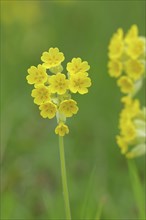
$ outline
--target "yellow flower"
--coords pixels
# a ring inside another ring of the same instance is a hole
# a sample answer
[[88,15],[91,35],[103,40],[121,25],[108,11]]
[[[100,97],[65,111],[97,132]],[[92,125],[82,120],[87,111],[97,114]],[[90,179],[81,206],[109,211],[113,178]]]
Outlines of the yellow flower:
[[138,37],[138,29],[137,25],[132,25],[130,29],[128,31],[125,37],[125,42],[129,43],[130,42],[134,39]]
[[48,76],[46,72],[46,69],[41,65],[36,66],[38,67],[32,66],[28,69],[28,72],[29,74],[26,78],[29,84],[44,84],[47,80]]
[[114,34],[110,42],[109,49],[109,58],[113,59],[117,59],[121,57],[123,53],[124,49],[123,33],[123,30],[122,29],[118,29],[117,31],[118,32]]
[[130,96],[125,96],[121,98],[121,102],[125,104],[126,105],[130,105],[132,102],[132,100]]
[[117,78],[118,77],[121,75],[123,66],[122,64],[123,63],[117,60],[111,60],[111,62],[110,60],[108,64],[109,72],[110,76],[113,77]]
[[77,113],[78,111],[77,102],[72,99],[68,99],[70,100],[65,100],[61,102],[59,108],[59,112],[63,113],[66,117],[72,117],[72,115]]
[[122,122],[122,120],[124,125],[125,123],[125,122],[130,120],[136,117],[140,114],[141,110],[140,109],[140,103],[138,99],[134,100],[131,100],[131,104],[130,102],[125,104],[125,107],[122,111],[120,115],[121,117],[120,121]]
[[127,103],[125,107],[130,113],[132,117],[136,117],[140,112],[140,101],[138,99],[134,99],[134,101],[131,97],[131,102]]
[[122,76],[117,82],[117,84],[120,88],[123,93],[129,93],[133,92],[134,87],[133,82],[130,78],[126,76]]
[[141,110],[140,109],[140,101],[137,99],[131,101],[133,102],[129,105],[127,105],[127,108],[130,113],[132,118],[133,118],[139,115]]
[[133,99],[126,97],[128,98],[124,97],[123,100],[124,104],[125,102],[125,106],[124,108],[121,112],[120,114],[119,127],[121,130],[125,129],[125,126],[126,124],[131,122],[131,120],[132,120],[139,115],[141,111],[140,108],[140,104],[138,99],[134,100],[131,100]]
[[126,142],[122,136],[118,136],[116,137],[118,146],[121,148],[121,153],[124,154],[127,152],[128,148],[128,146]]
[[88,62],[84,61],[82,62],[81,58],[73,58],[72,61],[67,64],[67,71],[71,74],[75,74],[79,72],[85,72],[89,70],[90,69],[90,65],[89,67]]
[[125,65],[126,71],[126,72],[133,80],[137,80],[141,78],[141,77],[144,72],[144,64],[143,64],[138,60],[128,60]]
[[55,116],[57,111],[57,107],[54,103],[50,102],[47,102],[45,103],[41,105],[40,105],[39,109],[42,111],[40,113],[43,118],[47,118],[47,116],[50,120],[51,119]]
[[44,52],[41,57],[41,59],[44,63],[43,66],[47,68],[47,69],[58,66],[62,63],[60,62],[63,62],[65,58],[63,53],[58,51],[60,50],[57,48],[51,48],[50,47],[49,52]]
[[129,58],[135,59],[139,58],[139,57],[144,55],[145,51],[145,41],[142,39],[138,37],[133,40],[129,42],[127,49],[127,54],[131,57]]
[[43,85],[39,85],[34,89],[32,91],[31,96],[35,98],[34,101],[35,104],[40,105],[43,103],[44,103],[50,100],[50,92],[48,87]]
[[128,121],[130,122],[125,123],[125,125],[123,125],[121,133],[124,137],[125,141],[130,142],[132,142],[136,137],[136,129],[133,123],[131,122],[133,121]]
[[50,77],[49,80],[50,85],[49,87],[51,92],[54,93],[58,93],[60,95],[65,94],[65,93],[68,88],[68,80],[67,80],[65,75],[61,73],[57,73],[57,74]]
[[81,72],[74,74],[70,77],[69,84],[69,88],[71,92],[75,93],[80,92],[78,93],[83,94],[88,93],[88,89],[87,88],[91,86],[91,80],[87,75],[87,73],[84,73]]
[[69,133],[69,129],[67,125],[66,125],[62,122],[61,121],[57,127],[56,126],[55,133],[58,134],[60,136],[64,136],[64,135]]
[[131,122],[131,118],[132,118],[130,113],[131,112],[126,109],[123,109],[120,114],[119,125],[120,130],[123,130],[125,128],[125,124],[127,124],[130,120]]

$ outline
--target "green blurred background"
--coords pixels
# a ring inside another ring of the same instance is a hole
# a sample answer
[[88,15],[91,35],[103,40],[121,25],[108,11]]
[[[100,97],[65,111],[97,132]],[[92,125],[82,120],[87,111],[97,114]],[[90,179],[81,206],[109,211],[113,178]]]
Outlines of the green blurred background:
[[[2,176],[1,180],[2,202],[1,220],[16,219],[23,219],[27,220],[38,219],[64,219],[65,214],[61,180],[58,138],[54,133],[57,119],[45,120],[40,117],[38,107],[33,104],[33,100],[30,94],[33,87],[27,84],[26,80],[27,70],[30,66],[39,64],[42,52],[46,51],[51,47],[57,47],[64,53],[66,58],[64,66],[74,57],[79,57],[88,61],[91,67],[89,73],[92,80],[92,86],[86,96],[76,95],[72,96],[77,100],[79,108],[78,114],[67,121],[70,129],[69,135],[65,137],[65,147],[68,182],[72,215],[74,219],[93,219],[100,203],[104,200],[102,219],[137,219],[137,209],[131,187],[126,159],[122,156],[114,138],[118,132],[118,116],[121,109],[120,99],[121,94],[115,80],[109,77],[107,70],[107,48],[112,34],[121,26],[126,32],[132,24],[137,24],[141,35],[145,36],[145,1],[125,1],[71,1],[1,1],[1,66],[2,84],[1,109],[2,119],[1,156]],[[144,156],[136,160],[139,173],[144,187]],[[144,89],[139,94],[139,98],[144,106]]]

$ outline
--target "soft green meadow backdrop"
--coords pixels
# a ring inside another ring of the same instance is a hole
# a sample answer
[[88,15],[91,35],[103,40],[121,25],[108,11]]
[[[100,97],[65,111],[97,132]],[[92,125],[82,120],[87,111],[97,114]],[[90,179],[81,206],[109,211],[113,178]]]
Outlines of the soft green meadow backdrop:
[[[118,116],[122,106],[120,102],[121,94],[115,80],[109,77],[107,70],[107,48],[112,34],[121,26],[126,32],[132,24],[138,24],[140,35],[145,35],[145,1],[141,0],[105,1],[36,1],[2,1],[1,3],[1,68],[2,82],[1,111],[2,115],[1,158],[2,175],[1,182],[2,199],[1,206],[1,220],[8,220],[14,219],[23,220],[31,220],[35,219],[42,220],[65,219],[64,203],[63,199],[59,156],[58,137],[54,132],[56,125],[56,119],[48,120],[40,117],[38,108],[30,95],[33,87],[26,82],[27,69],[32,65],[41,63],[40,59],[42,52],[46,51],[51,47],[58,47],[65,55],[64,67],[74,57],[80,57],[84,60],[88,61],[91,67],[89,73],[92,80],[92,85],[87,95],[74,94],[73,97],[78,101],[79,113],[67,121],[70,129],[69,135],[65,136],[65,149],[68,183],[72,215],[73,219],[93,219],[99,207],[103,202],[102,219],[123,220],[132,219],[137,220],[138,212],[131,186],[126,159],[121,154],[114,138],[118,132]],[[145,186],[144,165],[144,157],[136,158],[136,163],[143,186]],[[144,88],[139,94],[142,105],[144,105]]]

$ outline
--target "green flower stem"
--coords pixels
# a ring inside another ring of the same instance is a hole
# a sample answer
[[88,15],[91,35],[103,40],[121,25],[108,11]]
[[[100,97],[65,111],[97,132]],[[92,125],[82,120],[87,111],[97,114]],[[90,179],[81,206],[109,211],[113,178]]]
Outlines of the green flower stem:
[[63,193],[65,205],[66,217],[67,220],[71,220],[70,206],[69,201],[68,187],[67,184],[66,170],[65,159],[64,150],[64,146],[63,137],[59,136],[59,141],[60,153],[61,169],[62,181],[63,189]]
[[129,172],[131,180],[131,182],[135,198],[138,208],[139,212],[139,220],[143,220],[145,219],[145,215],[144,200],[144,194],[141,183],[139,177],[136,165],[135,166],[134,160],[130,159],[127,160],[128,164]]

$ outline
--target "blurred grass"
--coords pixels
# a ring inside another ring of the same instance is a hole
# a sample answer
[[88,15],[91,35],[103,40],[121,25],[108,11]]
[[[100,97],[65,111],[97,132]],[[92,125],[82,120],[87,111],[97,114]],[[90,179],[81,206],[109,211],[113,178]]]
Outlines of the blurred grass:
[[[86,192],[89,185],[89,181],[93,168],[96,167],[94,179],[85,213],[87,219],[91,219],[96,214],[99,203],[104,195],[106,200],[101,219],[137,219],[137,208],[133,196],[129,178],[126,160],[121,154],[115,142],[115,136],[118,132],[118,116],[121,108],[120,101],[121,95],[115,81],[108,76],[107,69],[107,49],[110,38],[117,28],[122,27],[126,32],[133,23],[138,25],[141,35],[145,35],[145,1],[76,1],[1,1],[1,92],[1,124],[2,128],[1,147],[1,158],[2,176],[1,180],[2,204],[1,219],[59,219],[64,218],[64,207],[62,195],[58,141],[58,137],[54,134],[55,120],[44,120],[39,116],[39,112],[30,95],[32,87],[26,84],[27,69],[31,66],[39,63],[42,52],[56,46],[64,53],[66,58],[64,66],[74,57],[80,57],[91,65],[90,74],[93,85],[86,96],[72,96],[77,100],[80,109],[77,115],[67,121],[70,128],[70,133],[65,139],[66,162],[72,215],[74,219],[79,219]],[[144,157],[137,159],[137,165],[143,185],[145,184],[144,173]],[[144,89],[140,92],[139,97],[144,106]]]

